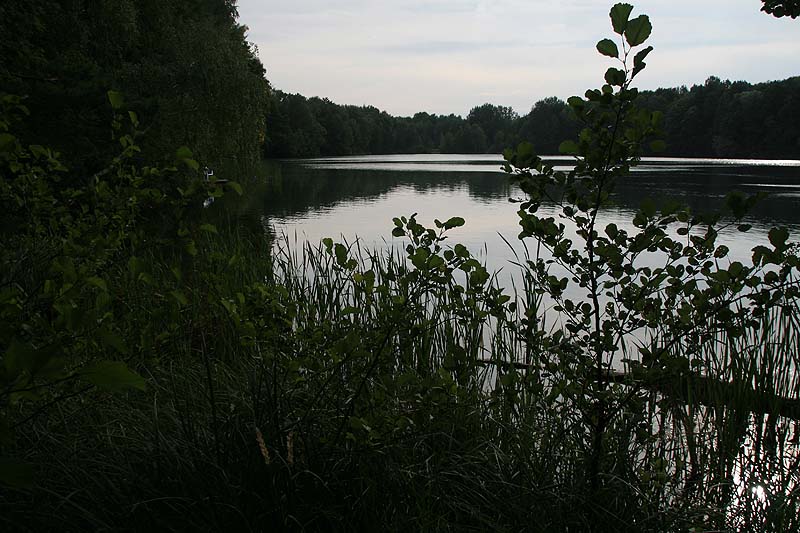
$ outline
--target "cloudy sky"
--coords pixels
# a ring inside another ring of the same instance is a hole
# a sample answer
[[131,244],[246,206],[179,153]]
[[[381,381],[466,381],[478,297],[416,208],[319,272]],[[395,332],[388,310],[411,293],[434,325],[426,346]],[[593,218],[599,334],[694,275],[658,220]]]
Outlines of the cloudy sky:
[[[612,1],[582,0],[239,0],[240,22],[249,27],[248,39],[256,44],[272,85],[284,91],[328,98],[340,104],[372,105],[396,115],[410,115],[418,111],[466,115],[470,108],[485,102],[510,106],[524,115],[535,101],[551,95],[565,98],[599,85],[610,62],[593,49],[598,39],[613,36],[608,15]],[[800,20],[777,19],[760,12],[760,0],[644,0],[634,3],[633,16],[646,12],[655,26],[649,43],[656,47],[647,60],[648,68],[637,78],[642,89],[702,83],[709,75],[731,80],[766,81],[800,75]]]

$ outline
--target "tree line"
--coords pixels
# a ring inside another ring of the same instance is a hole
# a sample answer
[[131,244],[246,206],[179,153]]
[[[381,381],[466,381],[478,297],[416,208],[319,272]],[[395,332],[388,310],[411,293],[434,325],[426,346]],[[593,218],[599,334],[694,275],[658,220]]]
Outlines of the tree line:
[[[107,90],[118,91],[143,125],[142,138],[137,140],[148,159],[169,160],[177,146],[190,146],[196,159],[213,168],[242,170],[263,156],[280,158],[395,153],[496,153],[530,140],[540,153],[557,154],[560,141],[576,136],[579,126],[567,104],[554,96],[538,101],[522,116],[509,107],[487,103],[473,108],[466,117],[419,112],[410,117],[395,117],[372,106],[339,105],[327,99],[291,94],[271,88],[254,46],[246,41],[246,27],[238,23],[235,0],[97,0],[43,0],[32,5],[10,1],[0,6],[0,29],[5,37],[0,43],[0,83],[5,93],[21,95],[30,113],[20,133],[22,140],[44,144],[70,156],[67,165],[74,174],[96,173],[117,147],[108,135]],[[800,158],[800,77],[758,84],[709,78],[703,85],[641,91],[641,107],[663,112],[667,156]],[[786,4],[781,13],[791,17],[793,7]]]
[[[535,103],[527,114],[521,116],[509,107],[487,103],[473,108],[465,118],[454,114],[440,115],[421,112],[409,117],[395,117],[372,106],[339,105],[325,98],[309,98],[276,90],[270,94],[265,147],[266,157],[310,157],[364,154],[425,153],[498,153],[523,141],[530,141],[541,154],[556,154],[561,140],[574,137],[580,128],[566,102],[556,97],[549,97]],[[742,81],[733,82],[712,76],[701,85],[642,91],[639,97],[643,108],[664,113],[664,137],[667,147],[660,155],[679,157],[800,158],[800,77],[755,84]]]

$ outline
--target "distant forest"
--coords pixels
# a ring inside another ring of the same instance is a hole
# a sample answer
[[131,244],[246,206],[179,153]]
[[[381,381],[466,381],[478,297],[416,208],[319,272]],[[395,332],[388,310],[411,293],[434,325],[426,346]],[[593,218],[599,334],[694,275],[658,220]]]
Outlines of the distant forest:
[[[555,97],[546,98],[535,103],[526,115],[520,116],[509,107],[486,104],[473,108],[465,118],[455,115],[439,115],[420,112],[411,117],[395,117],[371,106],[338,105],[327,99],[273,91],[270,97],[265,152],[268,157],[308,157],[365,154],[418,153],[497,153],[522,141],[531,141],[540,154],[556,154],[561,141],[576,137],[578,126],[565,102]],[[779,158],[800,158],[800,77],[757,84],[709,77],[703,85],[642,91],[638,103],[641,107],[665,113],[664,138],[668,149],[658,155],[682,157]]]
[[[337,155],[398,153],[497,153],[522,141],[532,141],[539,154],[556,154],[561,141],[575,137],[578,127],[567,104],[554,96],[535,103],[523,117],[509,107],[486,104],[473,108],[466,117],[418,113],[411,117],[394,117],[372,106],[339,105],[327,99],[285,93],[271,87],[254,47],[246,40],[246,27],[238,23],[235,0],[41,0],[37,2],[0,2],[0,92],[22,96],[30,114],[17,134],[24,142],[51,146],[69,157],[65,162],[75,175],[98,172],[119,145],[109,134],[110,113],[106,93],[110,88],[123,94],[127,108],[137,114],[142,128],[135,134],[143,149],[141,158],[169,161],[181,144],[190,147],[198,161],[221,171],[237,172],[255,164],[261,157],[307,157]],[[702,85],[641,92],[638,105],[665,113],[666,156],[800,158],[800,77],[759,84],[724,81],[712,76]]]

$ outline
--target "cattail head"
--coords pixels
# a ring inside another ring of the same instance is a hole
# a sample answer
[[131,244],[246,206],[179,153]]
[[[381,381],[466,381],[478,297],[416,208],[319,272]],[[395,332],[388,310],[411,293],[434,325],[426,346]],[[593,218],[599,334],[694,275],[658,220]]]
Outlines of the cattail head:
[[266,465],[270,465],[270,456],[262,434],[259,428],[255,427],[255,432],[256,440],[260,450],[261,454],[263,457]]

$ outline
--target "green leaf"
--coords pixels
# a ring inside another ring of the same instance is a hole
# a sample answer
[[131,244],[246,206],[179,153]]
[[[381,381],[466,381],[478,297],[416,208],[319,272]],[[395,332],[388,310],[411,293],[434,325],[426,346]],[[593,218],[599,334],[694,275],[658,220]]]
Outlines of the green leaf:
[[215,225],[214,225],[206,223],[201,225],[199,228],[202,231],[204,231],[209,233],[218,234],[218,231]]
[[625,39],[626,39],[630,46],[637,46],[645,42],[650,35],[652,30],[652,26],[647,15],[640,15],[640,16],[628,22],[624,32]]
[[465,220],[460,217],[452,217],[443,224],[445,229],[450,229],[463,226],[465,224]]
[[119,92],[110,90],[107,92],[107,96],[112,108],[117,109],[121,109],[124,105],[124,100],[123,95]]
[[108,292],[108,287],[106,281],[98,277],[93,276],[86,279],[87,283],[96,287],[103,291]]
[[177,160],[189,159],[193,157],[192,151],[186,146],[181,146],[176,150],[176,154],[175,156]]
[[243,190],[241,186],[241,185],[234,181],[231,181],[226,184],[240,196],[244,195],[243,194]]
[[637,53],[634,57],[634,71],[642,70],[645,65],[644,60],[649,54],[653,50],[653,46],[648,46]]
[[616,86],[623,86],[626,80],[625,72],[617,68],[611,67],[606,71],[605,75],[605,79],[608,84]]
[[650,148],[652,152],[662,152],[666,149],[667,145],[665,141],[661,140],[655,140],[650,143]]
[[603,39],[597,43],[596,47],[598,51],[603,55],[615,58],[619,58],[619,53],[617,45],[613,41],[609,39]]
[[189,304],[188,300],[184,294],[180,291],[176,290],[171,290],[170,294],[180,305],[185,306]]
[[398,227],[394,227],[392,231],[392,235],[395,237],[403,237],[405,234],[405,230],[404,232],[403,228]]
[[584,101],[581,97],[577,96],[571,96],[567,101],[568,105],[573,108],[581,108],[585,106],[585,102]]
[[618,3],[611,8],[610,15],[614,32],[618,34],[622,35],[626,28],[630,14],[633,9],[632,5],[625,3]]
[[9,458],[4,457],[0,459],[0,484],[5,485],[12,488],[29,489],[33,487],[34,470],[33,465]]
[[8,133],[0,133],[0,152],[6,152],[13,148],[16,138],[15,136]]
[[789,236],[788,230],[784,227],[777,227],[771,229],[768,234],[769,242],[777,249],[783,249]]
[[563,154],[568,154],[570,155],[577,154],[579,149],[578,145],[573,141],[567,140],[562,142],[559,146],[559,152]]
[[128,389],[132,389],[145,390],[146,386],[145,381],[141,376],[130,370],[124,362],[120,361],[102,361],[84,368],[79,372],[87,381],[100,388],[113,391],[118,391]]
[[128,350],[127,346],[122,338],[117,334],[107,329],[103,328],[98,331],[98,336],[105,347],[110,347],[122,354],[126,354]]

